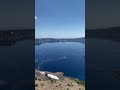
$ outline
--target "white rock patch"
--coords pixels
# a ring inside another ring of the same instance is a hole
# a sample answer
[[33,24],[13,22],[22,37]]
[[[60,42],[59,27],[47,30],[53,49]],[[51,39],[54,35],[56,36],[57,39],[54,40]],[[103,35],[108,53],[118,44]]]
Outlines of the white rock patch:
[[51,74],[46,75],[51,78],[59,80],[60,79],[56,76]]
[[40,72],[41,74],[45,74],[45,72]]

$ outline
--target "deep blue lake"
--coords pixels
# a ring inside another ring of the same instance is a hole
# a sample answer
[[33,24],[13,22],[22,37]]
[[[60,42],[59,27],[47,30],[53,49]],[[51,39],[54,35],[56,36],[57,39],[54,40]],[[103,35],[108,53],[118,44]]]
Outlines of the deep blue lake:
[[82,80],[85,80],[85,44],[72,42],[59,42],[57,43],[45,43],[40,45],[36,45],[35,48],[35,59],[37,62],[35,66],[37,70],[38,69],[43,71],[58,72],[64,72],[64,75],[67,76],[75,78],[78,78]]

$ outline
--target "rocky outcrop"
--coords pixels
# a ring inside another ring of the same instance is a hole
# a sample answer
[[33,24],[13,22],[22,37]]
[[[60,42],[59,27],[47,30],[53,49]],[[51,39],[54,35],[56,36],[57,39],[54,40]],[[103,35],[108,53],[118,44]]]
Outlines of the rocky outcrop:
[[[50,80],[50,79],[54,79],[57,80],[56,78],[53,77],[57,77],[58,78],[58,80],[61,80],[64,79],[64,76],[63,75],[64,73],[63,72],[55,72],[55,73],[52,73],[52,72],[47,72],[47,71],[38,71],[38,70],[35,70],[35,79],[40,79],[40,80]],[[54,76],[52,77],[52,76]]]
[[[54,73],[45,71],[41,71],[35,70],[35,90],[85,90],[85,86],[84,81],[78,80],[80,79],[74,79],[69,77],[65,77],[64,74],[65,73],[60,72],[56,72]],[[50,75],[57,76],[59,79],[48,77],[48,75]]]

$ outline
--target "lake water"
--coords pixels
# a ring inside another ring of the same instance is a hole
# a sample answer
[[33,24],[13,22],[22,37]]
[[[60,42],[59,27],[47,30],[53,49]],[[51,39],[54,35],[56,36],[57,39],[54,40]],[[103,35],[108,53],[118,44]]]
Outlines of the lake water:
[[85,44],[72,42],[60,42],[58,43],[45,43],[40,45],[36,45],[35,48],[35,59],[37,62],[35,66],[37,70],[38,69],[43,71],[58,72],[64,72],[64,75],[67,76],[75,78],[78,78],[82,80],[85,80]]

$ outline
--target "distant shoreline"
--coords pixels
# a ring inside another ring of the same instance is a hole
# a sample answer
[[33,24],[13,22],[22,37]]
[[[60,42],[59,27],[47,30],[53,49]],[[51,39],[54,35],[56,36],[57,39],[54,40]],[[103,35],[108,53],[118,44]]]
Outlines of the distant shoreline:
[[83,37],[81,38],[70,38],[72,39],[68,38],[70,39],[67,38],[63,39],[59,39],[47,38],[43,38],[35,39],[35,45],[39,45],[45,43],[49,43],[62,42],[72,42],[85,43],[85,38]]

